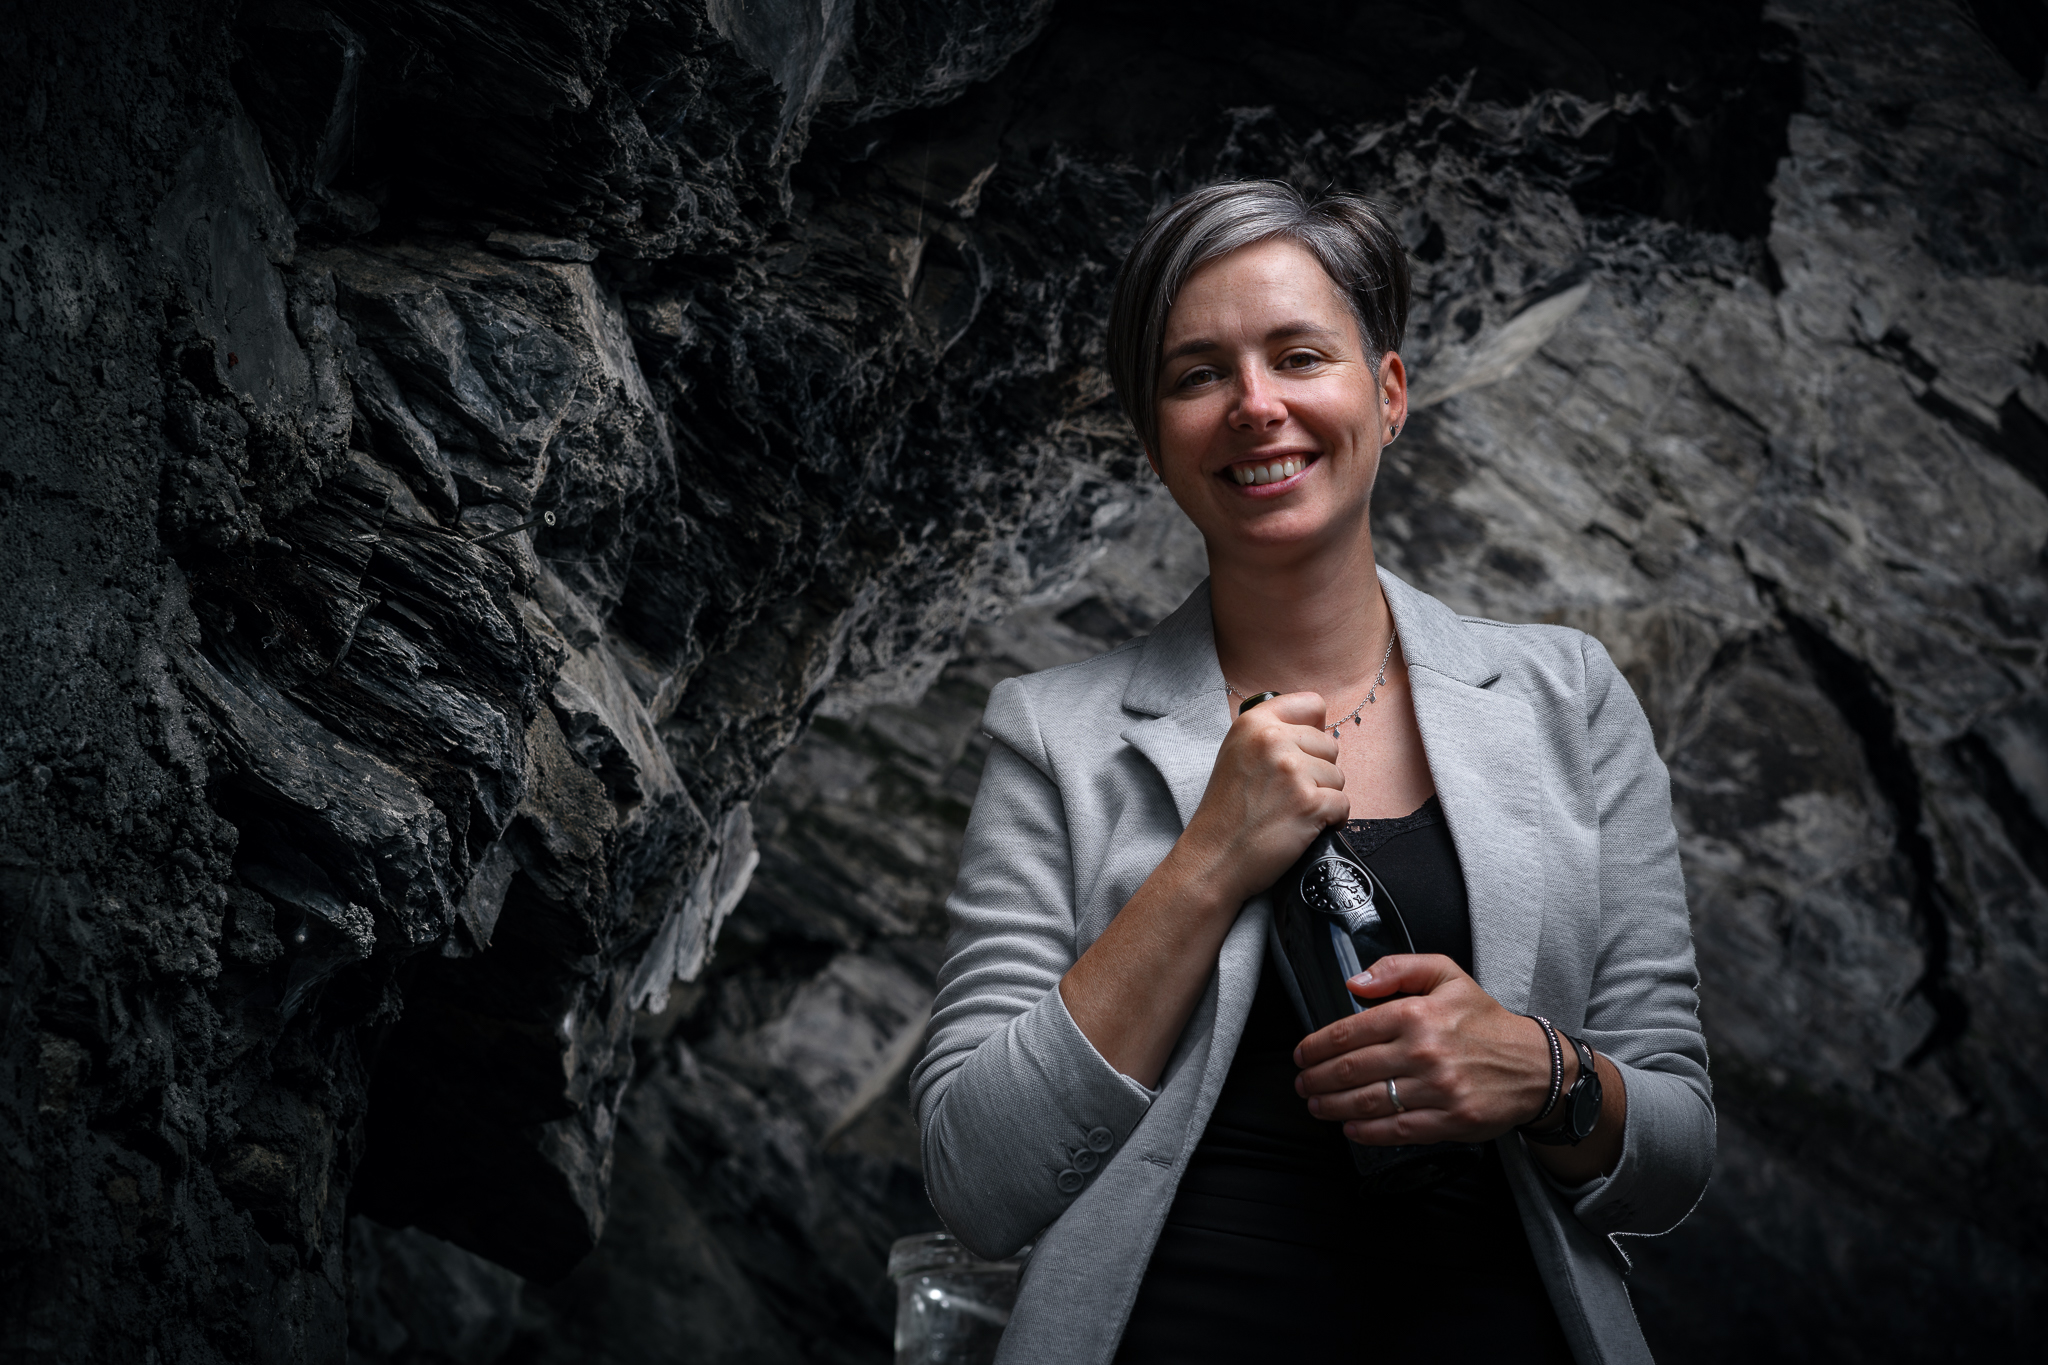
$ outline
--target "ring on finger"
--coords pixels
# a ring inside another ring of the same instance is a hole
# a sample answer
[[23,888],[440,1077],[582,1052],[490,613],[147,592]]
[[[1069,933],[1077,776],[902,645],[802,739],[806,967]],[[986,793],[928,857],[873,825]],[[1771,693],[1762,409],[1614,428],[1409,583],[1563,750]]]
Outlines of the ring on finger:
[[1385,1084],[1389,1101],[1396,1114],[1404,1112],[1406,1107],[1402,1102],[1399,1096],[1395,1079],[1390,1077],[1386,1079]]

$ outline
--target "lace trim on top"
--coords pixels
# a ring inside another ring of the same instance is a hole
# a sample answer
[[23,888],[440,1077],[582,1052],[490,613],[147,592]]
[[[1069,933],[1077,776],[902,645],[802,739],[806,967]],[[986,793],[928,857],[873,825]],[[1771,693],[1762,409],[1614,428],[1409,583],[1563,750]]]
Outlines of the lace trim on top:
[[1438,797],[1433,794],[1420,808],[1406,816],[1348,820],[1344,831],[1359,857],[1369,858],[1394,837],[1437,823],[1442,816]]

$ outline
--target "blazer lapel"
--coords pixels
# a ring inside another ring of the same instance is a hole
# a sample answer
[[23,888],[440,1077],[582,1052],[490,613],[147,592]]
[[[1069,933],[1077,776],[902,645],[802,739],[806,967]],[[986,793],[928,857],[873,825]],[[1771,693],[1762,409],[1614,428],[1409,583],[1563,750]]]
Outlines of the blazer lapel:
[[1517,1014],[1527,1009],[1539,943],[1545,893],[1545,870],[1539,839],[1543,821],[1538,802],[1539,778],[1532,755],[1533,713],[1525,703],[1410,665],[1411,693],[1426,755],[1467,885],[1476,979],[1501,1004]]
[[1124,708],[1148,717],[1126,728],[1120,735],[1153,765],[1171,792],[1182,830],[1189,823],[1202,797],[1220,745],[1230,726],[1223,681],[1215,653],[1208,586],[1206,581],[1145,640],[1143,657],[1125,691]]
[[1205,792],[1217,753],[1229,727],[1228,713],[1219,695],[1203,693],[1192,698],[1173,713],[1138,722],[1123,731],[1121,737],[1152,763],[1171,792],[1182,830],[1188,825]]
[[1477,636],[1482,627],[1469,626],[1443,605],[1381,569],[1381,579],[1402,638],[1415,714],[1425,753],[1467,885],[1474,950],[1474,979],[1507,1009],[1520,1013],[1528,1008],[1541,933],[1546,892],[1535,718],[1526,702],[1488,689],[1500,674]]

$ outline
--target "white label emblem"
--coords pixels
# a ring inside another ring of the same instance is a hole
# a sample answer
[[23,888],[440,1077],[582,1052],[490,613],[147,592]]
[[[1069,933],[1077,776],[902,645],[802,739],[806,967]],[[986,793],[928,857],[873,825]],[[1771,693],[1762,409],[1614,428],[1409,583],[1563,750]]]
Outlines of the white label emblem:
[[1326,915],[1342,921],[1350,932],[1356,933],[1380,923],[1368,879],[1356,865],[1345,859],[1333,856],[1318,860],[1303,876],[1300,888],[1301,897],[1305,903]]

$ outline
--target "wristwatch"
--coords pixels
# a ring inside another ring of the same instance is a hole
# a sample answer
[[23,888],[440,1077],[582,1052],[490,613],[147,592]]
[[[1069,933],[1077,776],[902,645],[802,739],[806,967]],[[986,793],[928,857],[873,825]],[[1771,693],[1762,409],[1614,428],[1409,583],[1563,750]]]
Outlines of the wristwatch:
[[1539,1132],[1523,1130],[1523,1134],[1529,1141],[1543,1145],[1577,1145],[1591,1135],[1598,1123],[1602,1108],[1603,1094],[1593,1051],[1583,1039],[1567,1037],[1567,1041],[1575,1048],[1580,1064],[1579,1076],[1564,1096],[1565,1122],[1556,1128]]

